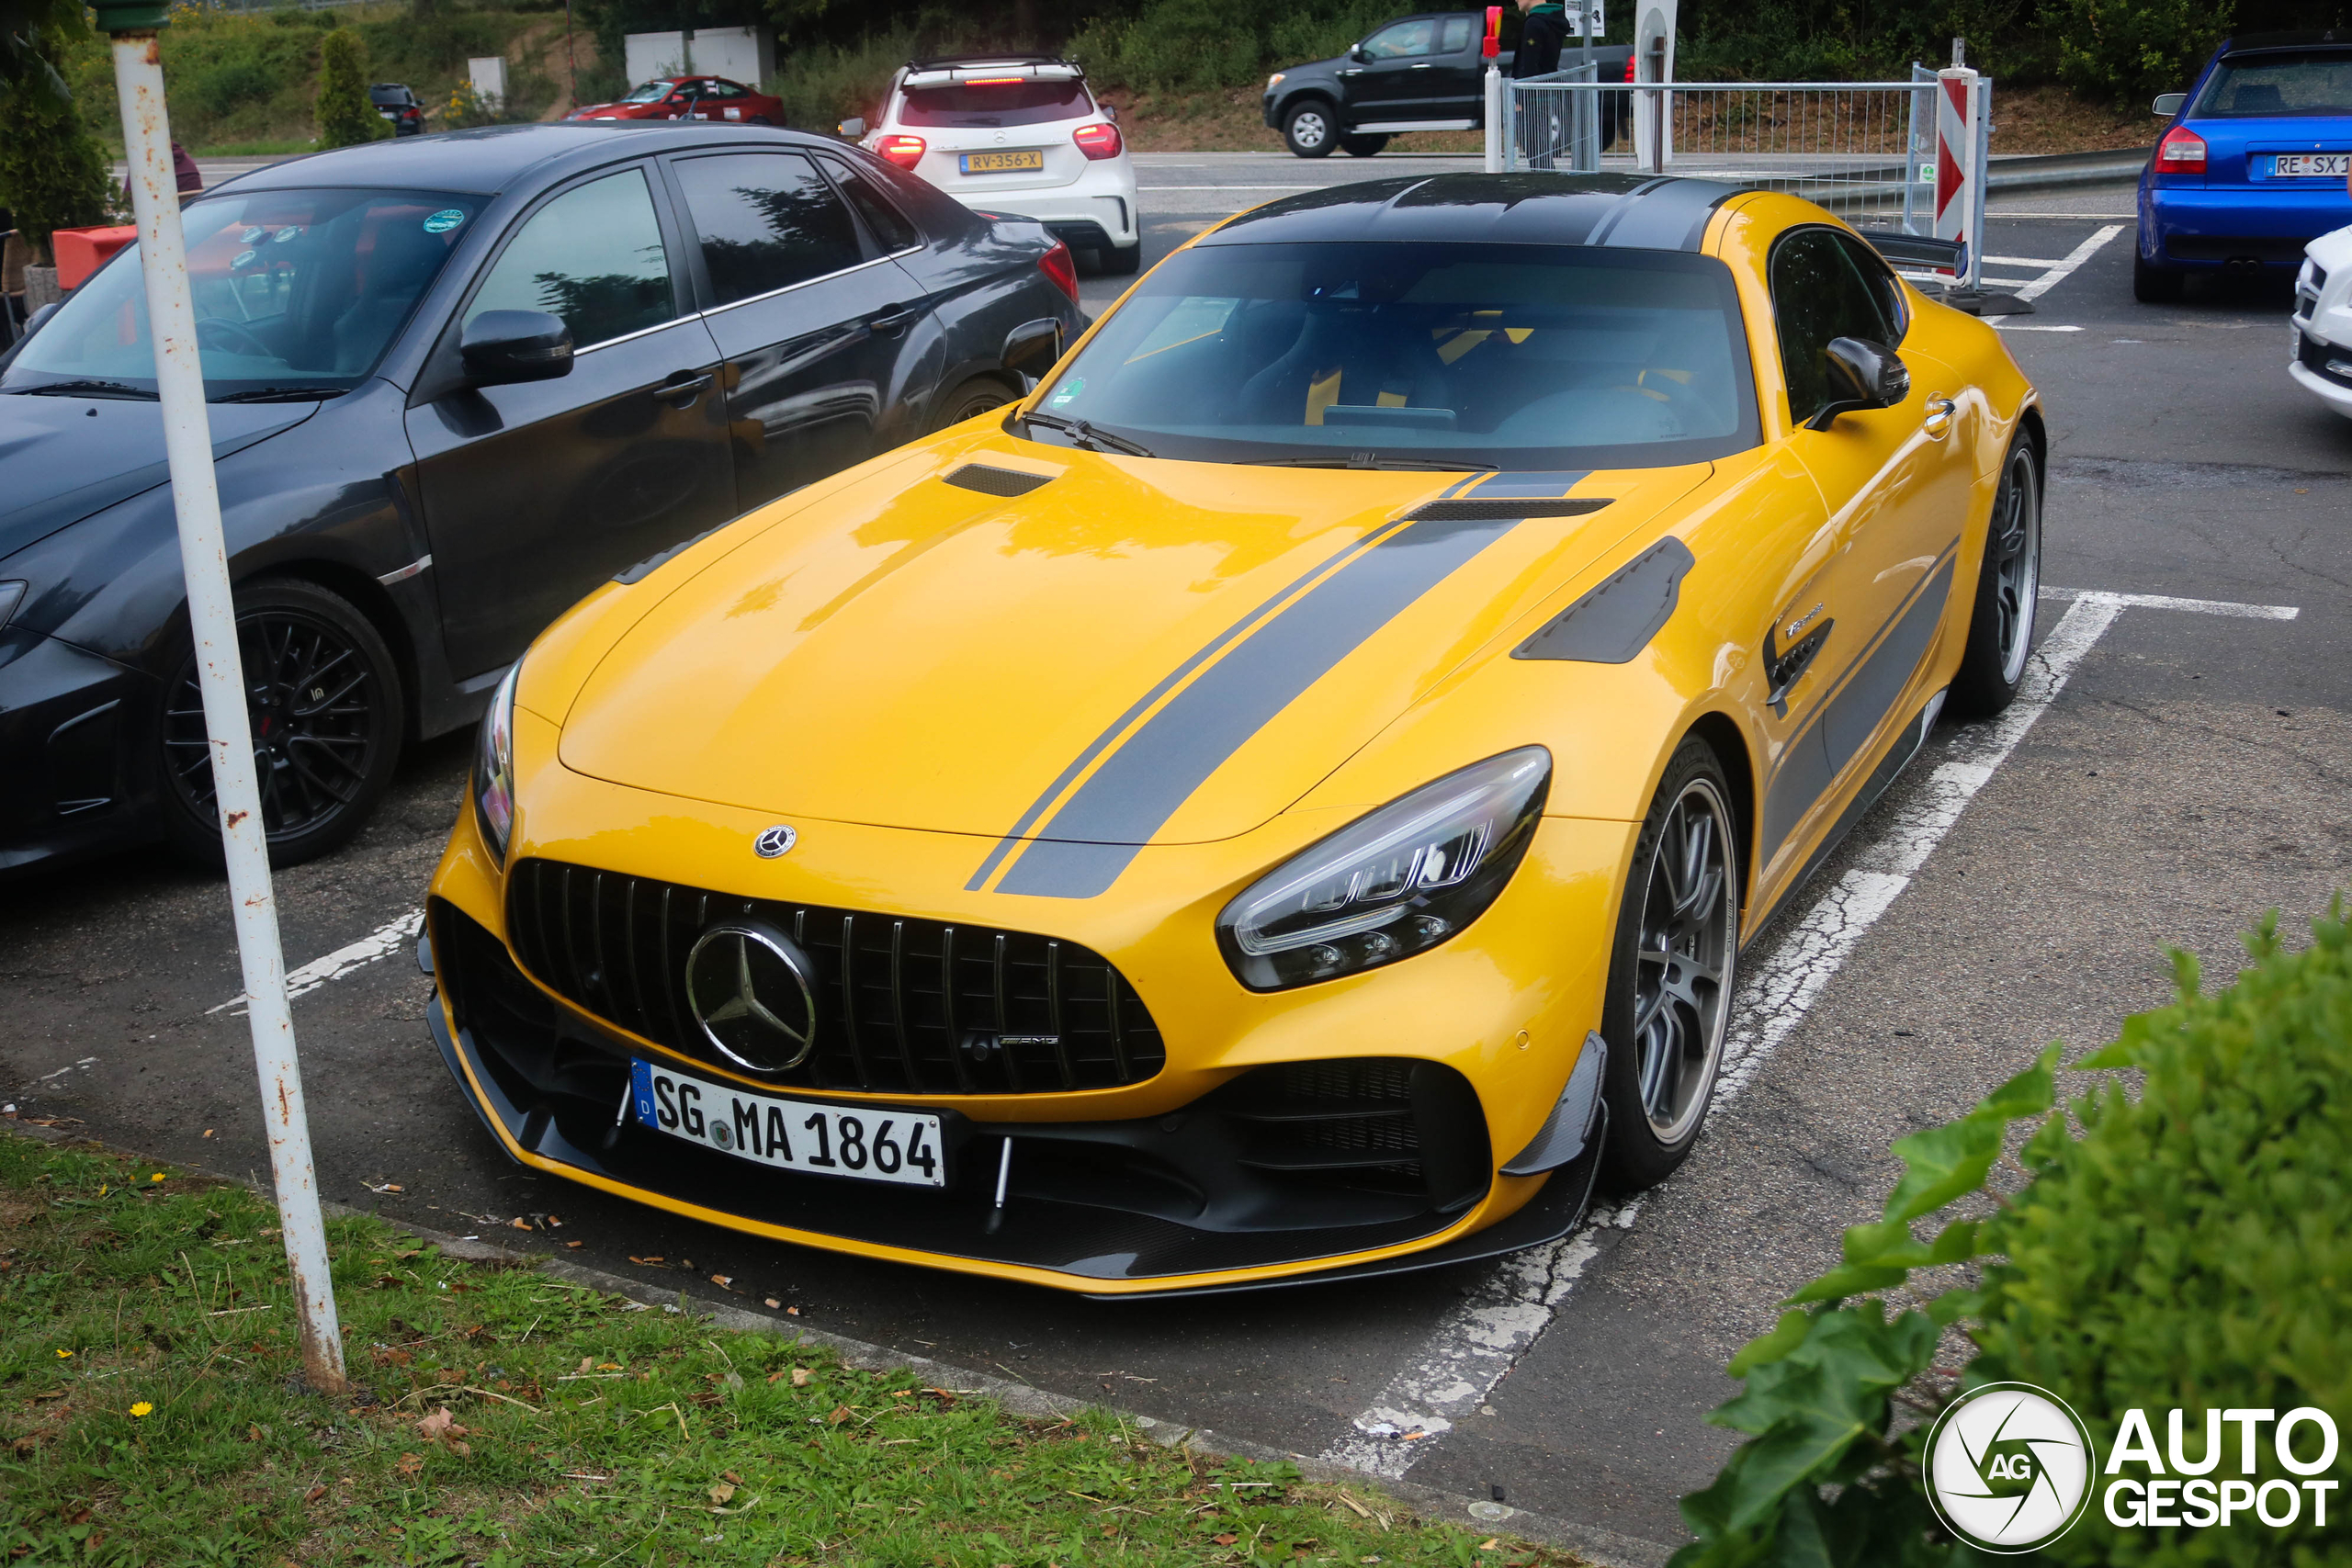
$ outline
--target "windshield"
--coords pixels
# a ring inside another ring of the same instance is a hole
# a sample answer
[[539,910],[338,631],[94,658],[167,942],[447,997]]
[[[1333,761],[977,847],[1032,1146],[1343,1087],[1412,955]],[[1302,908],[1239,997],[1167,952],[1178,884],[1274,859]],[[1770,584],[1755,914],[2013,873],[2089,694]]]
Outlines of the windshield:
[[641,85],[626,96],[616,101],[636,104],[646,104],[662,101],[670,96],[675,85],[669,80],[657,80]]
[[1013,77],[993,82],[982,80],[947,85],[913,88],[904,91],[899,120],[903,125],[940,128],[989,128],[1038,124],[1091,115],[1095,107],[1083,84],[1075,79],[1045,80]]
[[[183,217],[198,344],[208,399],[289,391],[332,394],[356,385],[373,369],[486,197],[442,193],[335,190],[292,190],[220,195],[188,206]],[[153,393],[154,366],[138,248],[135,244],[85,284],[20,350],[0,378],[0,390],[25,391],[63,381],[108,383],[121,394]]]
[[1243,462],[1396,460],[1516,468],[1659,466],[1703,460],[1753,446],[1758,438],[1754,392],[1734,282],[1720,261],[1684,254],[1555,246],[1405,243],[1199,245],[1165,261],[1110,318],[1038,403],[1037,438],[1084,444],[1086,433],[1048,428],[1072,420],[1167,457]]
[[2238,118],[2352,116],[2352,51],[2301,53],[2260,53],[2225,59],[2203,94],[2192,118]]

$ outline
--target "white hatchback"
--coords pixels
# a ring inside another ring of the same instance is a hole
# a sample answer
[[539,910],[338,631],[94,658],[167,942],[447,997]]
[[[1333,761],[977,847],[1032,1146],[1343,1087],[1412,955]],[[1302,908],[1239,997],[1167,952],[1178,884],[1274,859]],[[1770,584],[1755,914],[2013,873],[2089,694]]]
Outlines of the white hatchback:
[[1078,64],[1044,56],[957,58],[909,62],[895,74],[877,124],[843,120],[840,132],[977,210],[1038,220],[1075,252],[1091,250],[1101,271],[1119,276],[1136,272],[1141,254],[1136,178],[1113,111],[1094,99]]
[[2294,350],[2289,371],[2295,380],[2338,413],[2352,418],[2352,226],[2311,240],[2297,282],[2293,321]]

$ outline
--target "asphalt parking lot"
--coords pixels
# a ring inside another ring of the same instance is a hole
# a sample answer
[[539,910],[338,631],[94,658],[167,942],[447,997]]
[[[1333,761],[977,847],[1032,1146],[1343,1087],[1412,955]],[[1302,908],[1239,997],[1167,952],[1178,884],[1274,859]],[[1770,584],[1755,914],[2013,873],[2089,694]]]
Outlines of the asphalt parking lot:
[[[1380,1283],[1121,1306],[770,1246],[632,1207],[510,1166],[452,1089],[424,1031],[425,991],[404,935],[458,803],[469,744],[454,737],[413,754],[381,815],[351,849],[279,877],[287,960],[311,986],[295,1003],[323,1193],[428,1226],[482,1233],[552,1210],[577,1260],[711,1296],[723,1274],[747,1306],[774,1297],[807,1324],[1036,1384],[1575,1521],[1608,1558],[1657,1562],[1681,1537],[1675,1499],[1707,1482],[1733,1440],[1701,1418],[1734,1389],[1719,1369],[1791,1290],[1835,1259],[1838,1227],[1873,1216],[1896,1171],[1891,1140],[1958,1112],[2056,1036],[2086,1049],[2166,992],[2168,944],[2197,951],[2212,977],[2233,970],[2238,932],[2274,906],[2293,931],[2352,875],[2352,430],[2288,381],[2284,289],[2222,289],[2160,308],[2132,302],[2128,186],[1995,201],[1987,248],[1998,277],[2036,289],[2035,313],[2002,322],[2014,355],[2041,388],[2053,437],[2041,661],[2026,698],[1997,726],[1949,727],[1747,959],[1748,986],[1724,1098],[1691,1162],[1657,1190],[1613,1199],[1589,1231],[1543,1253]],[[266,1168],[227,907],[219,885],[182,872],[155,851],[0,889],[0,1098],[111,1143],[237,1174]],[[1219,215],[1297,187],[1465,162],[1163,153],[1143,157],[1148,263]],[[1100,312],[1124,285],[1088,277],[1083,302]]]

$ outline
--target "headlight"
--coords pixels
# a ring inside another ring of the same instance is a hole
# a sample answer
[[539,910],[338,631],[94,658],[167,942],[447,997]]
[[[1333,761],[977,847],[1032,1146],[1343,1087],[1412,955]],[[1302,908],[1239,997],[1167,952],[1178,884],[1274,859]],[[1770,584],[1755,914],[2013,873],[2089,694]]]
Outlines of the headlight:
[[1227,905],[1216,922],[1220,946],[1236,975],[1253,990],[1279,989],[1358,972],[1419,953],[1444,942],[1480,915],[1508,882],[1531,841],[1547,794],[1551,760],[1544,747],[1527,747],[1487,760],[1422,787],[1349,826],[1267,875]]
[[1285,73],[1275,73],[1271,74],[1267,82],[1267,89],[1271,90],[1279,85],[1285,76]]
[[480,728],[469,785],[481,832],[501,863],[505,856],[514,817],[513,757],[514,705],[520,664],[518,660],[496,687]]
[[22,581],[0,581],[0,629],[5,629],[15,611],[26,594],[28,584]]

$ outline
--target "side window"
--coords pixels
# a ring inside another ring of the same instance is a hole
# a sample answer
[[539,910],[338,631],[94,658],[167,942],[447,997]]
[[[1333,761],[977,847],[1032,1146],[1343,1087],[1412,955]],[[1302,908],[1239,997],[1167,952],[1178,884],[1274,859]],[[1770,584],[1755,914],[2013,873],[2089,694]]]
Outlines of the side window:
[[1792,421],[1802,425],[1830,400],[1825,353],[1830,341],[1844,335],[1891,345],[1894,335],[1881,305],[1837,232],[1826,229],[1801,230],[1781,239],[1770,254],[1770,273],[1775,319]]
[[1897,277],[1883,258],[1866,245],[1842,234],[1838,237],[1840,245],[1877,304],[1889,333],[1880,341],[1889,347],[1898,347],[1908,328],[1907,310]]
[[702,96],[707,98],[722,99],[739,98],[745,96],[746,89],[732,83],[721,80],[715,80],[704,85]]
[[541,310],[564,319],[578,347],[582,348],[670,321],[677,315],[669,264],[644,172],[632,168],[565,192],[526,220],[489,272],[469,308],[468,319],[490,310]]
[[922,243],[922,236],[911,222],[893,205],[870,178],[839,161],[828,158],[824,163],[849,202],[865,222],[885,253],[896,253]]
[[1471,42],[1473,18],[1467,15],[1448,16],[1443,21],[1442,39],[1438,53],[1455,53],[1466,49]]
[[714,304],[727,304],[858,265],[865,257],[848,208],[805,155],[765,152],[683,159],[674,164],[716,298]]
[[1419,18],[1399,22],[1381,29],[1364,41],[1363,48],[1375,59],[1391,59],[1430,54],[1435,28],[1434,18]]

